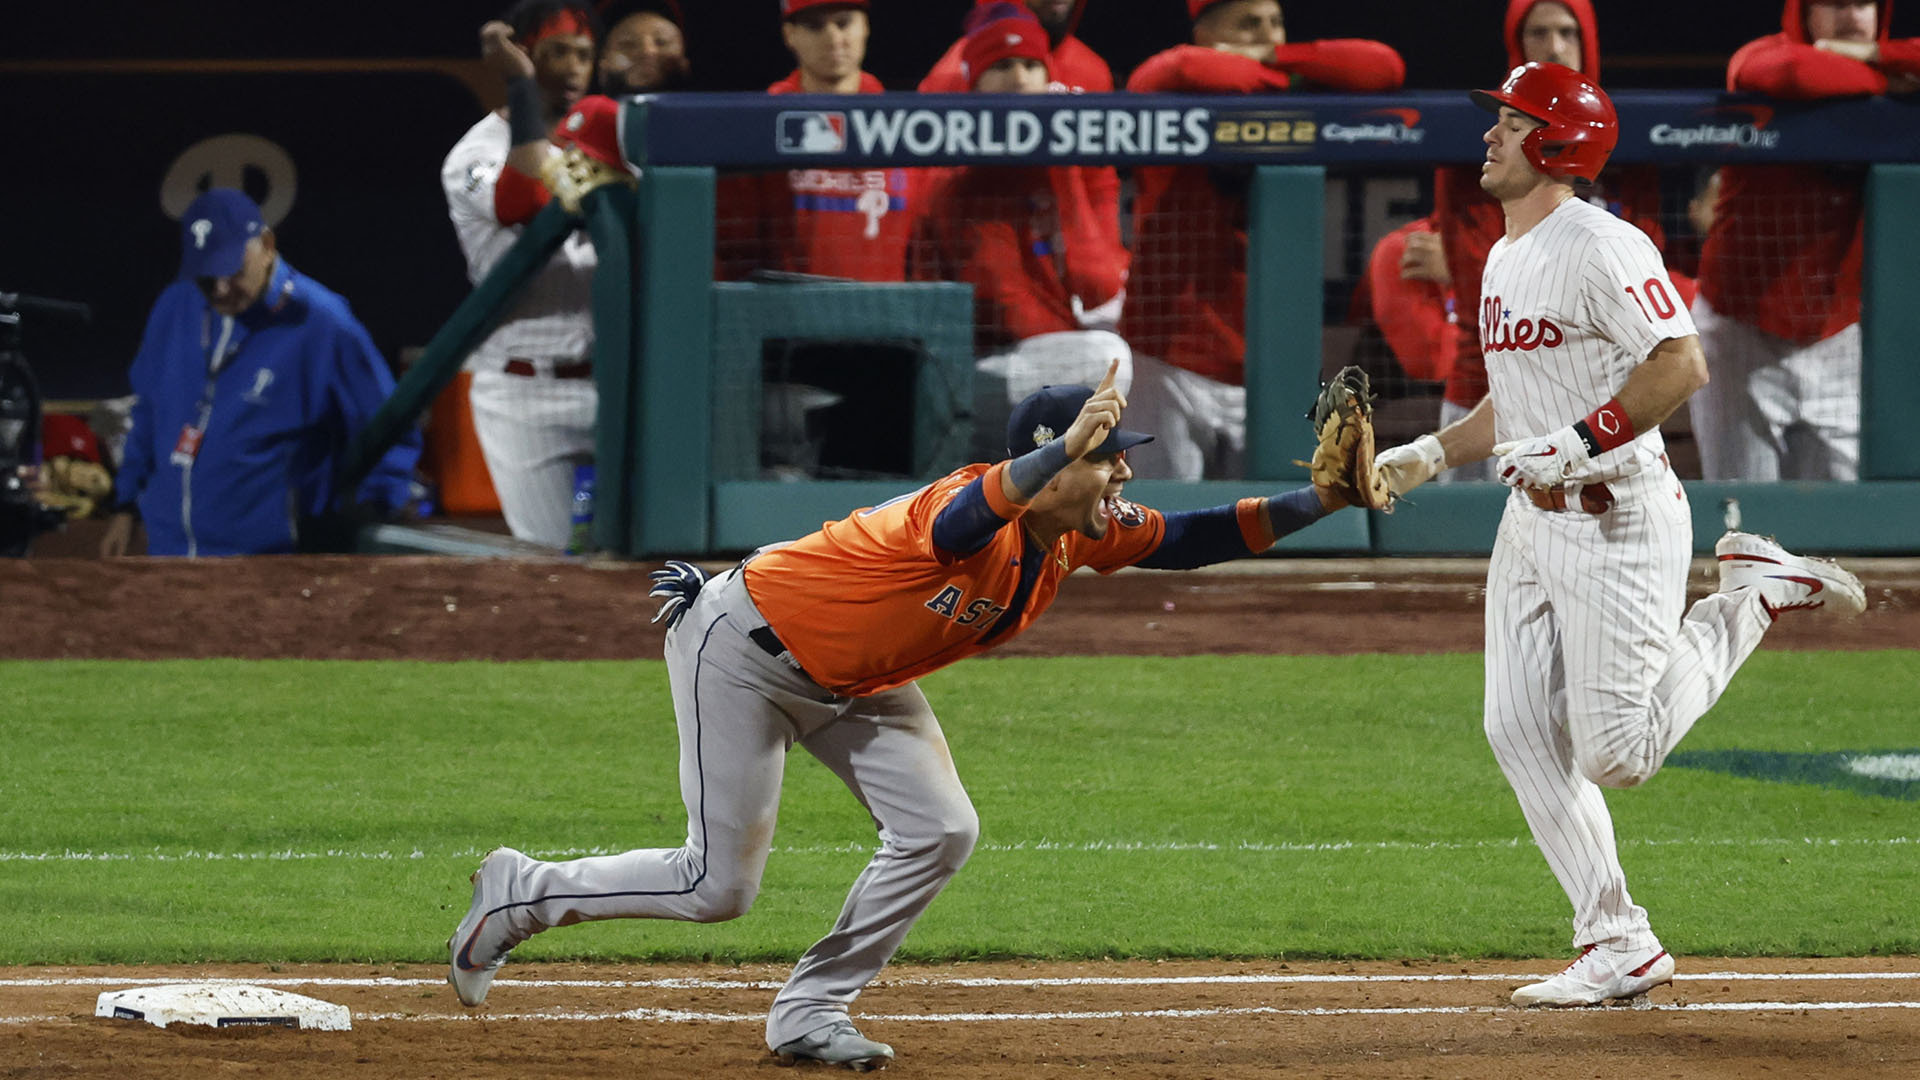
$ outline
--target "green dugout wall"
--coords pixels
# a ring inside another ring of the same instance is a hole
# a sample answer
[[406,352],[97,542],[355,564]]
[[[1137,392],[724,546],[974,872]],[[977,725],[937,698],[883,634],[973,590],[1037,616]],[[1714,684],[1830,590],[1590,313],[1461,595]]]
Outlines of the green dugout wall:
[[[739,383],[717,378],[714,337],[738,328],[743,307],[789,304],[776,293],[796,286],[715,284],[711,271],[712,169],[656,168],[641,181],[634,225],[645,271],[631,285],[644,348],[633,360],[640,394],[628,473],[640,479],[622,552],[635,556],[731,553],[803,534],[830,520],[911,489],[911,482],[819,481],[793,483],[743,478],[740,467],[755,444],[740,441],[757,428],[758,400],[731,400],[719,390]],[[1882,165],[1871,170],[1868,206],[1862,484],[1689,482],[1697,547],[1704,552],[1724,528],[1732,499],[1743,527],[1774,534],[1788,545],[1838,552],[1920,552],[1920,441],[1912,437],[1920,395],[1920,306],[1910,300],[1920,283],[1920,166]],[[1324,170],[1318,166],[1258,167],[1252,191],[1248,321],[1249,481],[1191,484],[1140,481],[1128,486],[1136,500],[1167,510],[1199,508],[1303,482],[1305,471],[1290,462],[1311,452],[1310,430],[1301,416],[1319,386],[1322,288],[1318,249],[1322,237]],[[1279,551],[1332,554],[1482,554],[1490,550],[1506,488],[1488,485],[1425,486],[1392,515],[1343,511],[1282,542]],[[805,326],[822,336],[866,330],[858,320],[837,325],[831,306],[806,305]],[[617,304],[596,316],[622,323]],[[738,343],[718,359],[740,364]],[[755,300],[755,291],[775,291],[775,298]]]
[[[1456,92],[1384,95],[1074,95],[933,97],[899,94],[839,98],[680,94],[624,102],[620,147],[640,175],[637,186],[589,194],[577,218],[550,206],[453,317],[353,449],[344,491],[424,405],[569,230],[586,227],[602,254],[595,286],[596,374],[601,396],[595,541],[606,550],[634,557],[728,554],[802,534],[852,510],[902,493],[916,482],[769,481],[755,478],[760,409],[756,344],[770,338],[874,337],[915,341],[926,357],[912,397],[929,419],[914,432],[914,464],[927,480],[957,463],[971,404],[960,390],[971,368],[967,287],[719,284],[712,279],[716,170],[1038,164],[1202,164],[1250,169],[1246,382],[1248,390],[1248,481],[1228,483],[1135,482],[1128,491],[1142,502],[1171,510],[1204,507],[1301,483],[1312,437],[1302,415],[1316,391],[1321,360],[1323,206],[1326,165],[1419,167],[1478,160],[1487,117]],[[1920,102],[1884,98],[1805,107],[1713,94],[1616,91],[1621,134],[1613,162],[1679,164],[1872,162],[1866,182],[1862,483],[1689,484],[1698,548],[1707,549],[1736,509],[1742,526],[1815,551],[1920,553],[1920,440],[1913,437],[1920,400],[1920,255]],[[1505,489],[1488,485],[1424,486],[1393,515],[1341,512],[1282,542],[1286,551],[1361,554],[1482,554],[1490,550]]]

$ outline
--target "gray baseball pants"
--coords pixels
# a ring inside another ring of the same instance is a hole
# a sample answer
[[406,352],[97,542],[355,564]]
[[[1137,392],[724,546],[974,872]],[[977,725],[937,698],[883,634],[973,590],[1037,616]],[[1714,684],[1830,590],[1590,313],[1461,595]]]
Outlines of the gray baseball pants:
[[679,730],[681,789],[689,820],[683,846],[531,865],[517,889],[532,902],[525,910],[542,928],[610,918],[657,918],[716,923],[745,915],[757,895],[772,843],[787,752],[796,741],[837,775],[873,815],[881,846],[855,882],[832,929],[803,955],[772,1007],[765,1032],[770,1049],[847,1017],[851,1003],[892,957],[918,917],[969,857],[978,836],[978,818],[955,770],[941,727],[916,683],[862,698],[836,697],[754,639],[770,640],[737,568],[711,580],[667,637],[665,651]]

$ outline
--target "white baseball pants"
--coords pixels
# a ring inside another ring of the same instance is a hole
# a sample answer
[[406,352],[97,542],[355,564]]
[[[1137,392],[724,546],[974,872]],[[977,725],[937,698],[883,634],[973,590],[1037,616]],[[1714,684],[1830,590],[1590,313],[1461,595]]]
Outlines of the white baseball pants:
[[1541,511],[1517,491],[1510,497],[1497,535],[1487,585],[1484,727],[1489,743],[1519,802],[1534,838],[1574,908],[1573,944],[1635,949],[1657,945],[1645,909],[1632,902],[1601,787],[1628,788],[1649,779],[1697,720],[1718,700],[1732,676],[1759,643],[1771,621],[1755,590],[1707,595],[1682,616],[1692,543],[1690,511],[1677,479],[1664,468],[1610,484],[1619,500],[1605,515]]
[[1859,463],[1862,343],[1858,322],[1824,340],[1801,346],[1716,312],[1702,295],[1690,308],[1712,379],[1690,398],[1691,425],[1700,451],[1703,477],[1708,480],[1858,480]]
[[667,638],[665,650],[679,731],[681,790],[689,821],[682,846],[532,865],[516,891],[533,902],[525,911],[543,928],[611,918],[655,918],[717,923],[744,915],[756,897],[771,848],[787,752],[797,741],[838,776],[874,817],[881,846],[857,879],[831,931],[805,953],[772,1006],[765,1033],[770,1049],[847,1017],[850,1004],[889,961],[921,913],[967,860],[978,837],[978,817],[958,777],[940,726],[916,683],[861,699],[834,696],[751,640],[748,633],[766,624],[751,602],[737,568],[710,581]]
[[546,375],[520,376],[498,371],[475,371],[469,396],[476,433],[508,528],[515,537],[562,550],[568,546],[577,465],[593,461],[598,394],[592,378],[555,379]]
[[1153,441],[1128,450],[1127,461],[1136,477],[1144,479],[1236,479],[1244,476],[1247,414],[1245,386],[1228,384],[1145,355],[1134,355],[1134,378],[1124,422],[1128,428],[1156,436]]

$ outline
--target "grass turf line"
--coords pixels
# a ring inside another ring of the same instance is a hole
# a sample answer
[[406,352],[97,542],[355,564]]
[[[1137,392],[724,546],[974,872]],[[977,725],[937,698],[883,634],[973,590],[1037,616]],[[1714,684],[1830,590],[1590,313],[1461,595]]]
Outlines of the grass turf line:
[[[502,842],[536,853],[678,844],[686,824],[677,786],[677,742],[661,663],[447,664],[213,661],[0,663],[9,702],[9,766],[0,777],[0,853],[59,856],[0,863],[0,902],[21,928],[0,943],[0,962],[432,961],[466,905],[472,854]],[[909,937],[903,956],[924,961],[970,957],[1559,955],[1567,950],[1568,910],[1480,736],[1478,656],[1012,659],[963,663],[924,680],[983,822],[981,849]],[[1909,903],[1919,884],[1920,803],[1672,768],[1639,791],[1610,794],[1629,878],[1668,946],[1679,952],[1781,954],[1920,952]],[[515,953],[522,958],[790,959],[826,929],[873,841],[868,817],[834,778],[803,752],[791,757],[775,849],[755,911],[730,925],[606,922],[539,935]],[[1911,711],[1914,653],[1758,654],[1682,749],[1870,750],[1920,746]],[[155,858],[190,853],[323,854],[298,859]],[[143,856],[109,863],[68,858],[66,851]]]

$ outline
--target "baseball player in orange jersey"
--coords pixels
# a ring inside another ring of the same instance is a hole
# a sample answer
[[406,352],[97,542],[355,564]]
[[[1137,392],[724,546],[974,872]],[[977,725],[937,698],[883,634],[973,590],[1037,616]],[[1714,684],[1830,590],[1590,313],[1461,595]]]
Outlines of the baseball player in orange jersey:
[[1512,487],[1490,562],[1486,602],[1484,729],[1540,849],[1573,905],[1576,960],[1558,975],[1513,992],[1517,1005],[1583,1005],[1636,996],[1670,980],[1675,966],[1628,892],[1602,787],[1627,788],[1647,781],[1697,719],[1711,707],[1780,611],[1794,608],[1856,613],[1865,607],[1860,582],[1835,564],[1792,555],[1768,539],[1731,531],[1717,542],[1721,587],[1682,614],[1692,547],[1691,515],[1682,487],[1668,466],[1658,425],[1707,379],[1695,331],[1653,244],[1639,228],[1576,196],[1575,183],[1597,174],[1618,139],[1614,108],[1599,87],[1569,67],[1531,62],[1514,69],[1500,89],[1473,95],[1499,118],[1487,135],[1481,186],[1502,203],[1507,230],[1486,259],[1479,316],[1490,394],[1459,423],[1382,453],[1376,463],[1401,495],[1445,467],[1497,455],[1495,475]]
[[1107,573],[1129,565],[1184,569],[1256,553],[1341,504],[1331,492],[1311,487],[1196,512],[1162,514],[1123,500],[1127,450],[1151,437],[1119,428],[1125,398],[1115,386],[1115,363],[1098,388],[1050,386],[1021,401],[1008,424],[1009,461],[967,466],[909,494],[826,525],[802,539],[762,550],[712,581],[682,562],[656,573],[669,627],[664,647],[680,734],[680,779],[689,825],[681,847],[546,863],[504,847],[490,853],[475,873],[472,906],[450,941],[451,979],[463,1003],[479,1005],[508,950],[537,931],[582,921],[629,917],[718,922],[744,915],[756,895],[773,837],[785,755],[797,741],[842,779],[873,815],[881,843],[829,933],[806,952],[772,1005],[765,1041],[784,1060],[815,1059],[864,1069],[890,1060],[892,1048],[861,1036],[847,1017],[850,1004],[891,958],[917,917],[970,856],[979,823],[917,677],[1015,638],[1049,606],[1064,576],[1082,565]]

